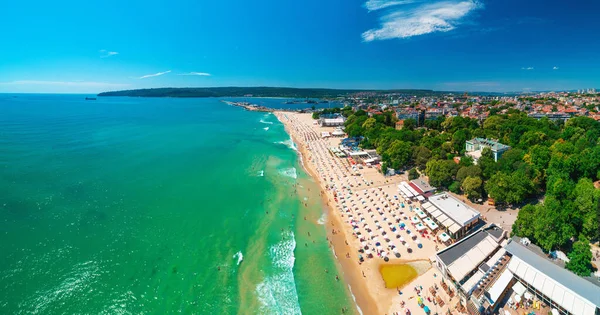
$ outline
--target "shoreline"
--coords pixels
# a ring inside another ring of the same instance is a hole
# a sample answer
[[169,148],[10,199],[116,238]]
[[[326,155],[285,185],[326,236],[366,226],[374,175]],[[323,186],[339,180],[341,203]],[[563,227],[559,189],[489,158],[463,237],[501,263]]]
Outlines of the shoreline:
[[[386,178],[377,169],[369,167],[356,168],[346,159],[338,158],[332,155],[328,148],[340,146],[340,138],[321,138],[321,132],[333,132],[334,127],[323,127],[316,125],[310,114],[275,110],[273,113],[284,126],[286,132],[296,145],[302,167],[321,189],[320,194],[327,219],[325,223],[329,244],[356,308],[354,314],[404,314],[407,309],[414,311],[422,307],[417,302],[418,298],[432,298],[428,289],[441,284],[437,269],[433,267],[430,259],[440,249],[446,247],[437,241],[435,234],[421,234],[408,231],[415,228],[410,218],[416,215],[413,208],[422,206],[417,202],[409,203],[398,195],[397,183],[408,180],[405,174]],[[381,265],[418,264],[422,268],[416,268],[419,276],[396,288],[387,288],[380,272]],[[457,311],[453,307],[457,302],[456,298],[440,295],[446,306],[432,305],[437,311]],[[406,222],[406,228],[396,229],[400,222]]]
[[[319,186],[322,205],[327,209],[325,226],[328,239],[336,261],[342,273],[346,285],[347,284],[350,297],[355,302],[355,313],[360,314],[380,314],[378,305],[365,287],[360,271],[356,269],[353,262],[339,256],[338,253],[342,252],[349,249],[346,243],[350,239],[346,236],[345,229],[341,230],[342,234],[333,234],[333,230],[327,227],[341,227],[342,223],[339,216],[331,205],[324,187],[316,173],[314,167],[309,158],[308,150],[304,141],[300,141],[295,133],[290,130],[289,126],[285,123],[276,115],[278,119],[284,126],[285,130],[296,145],[300,156],[300,163],[302,167],[310,176],[315,182]],[[273,114],[282,113],[289,113],[282,111],[274,111]]]

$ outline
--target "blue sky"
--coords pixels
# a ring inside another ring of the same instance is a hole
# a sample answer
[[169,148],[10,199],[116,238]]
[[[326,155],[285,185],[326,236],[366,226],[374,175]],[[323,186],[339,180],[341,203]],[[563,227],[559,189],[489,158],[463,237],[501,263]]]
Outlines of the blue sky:
[[600,25],[597,18],[600,0],[316,0],[290,1],[257,0],[85,1],[4,1],[1,6],[0,92],[94,93],[109,90],[157,87],[254,86],[328,87],[333,88],[420,88],[456,91],[498,91],[557,90],[600,87]]

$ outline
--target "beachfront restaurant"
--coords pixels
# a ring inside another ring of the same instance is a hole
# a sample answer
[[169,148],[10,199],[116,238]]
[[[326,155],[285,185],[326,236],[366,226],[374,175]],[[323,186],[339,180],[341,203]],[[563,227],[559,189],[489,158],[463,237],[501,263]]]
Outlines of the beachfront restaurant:
[[399,184],[398,185],[398,190],[400,194],[400,195],[406,199],[416,199],[420,201],[424,201],[425,199],[421,194],[407,183],[407,182],[404,181]]
[[513,298],[519,302],[525,299],[540,301],[542,305],[550,309],[553,314],[576,315],[600,315],[600,286],[597,281],[593,282],[578,276],[546,258],[544,252],[533,245],[525,246],[519,243],[518,238],[512,238],[505,247],[506,251],[512,256],[507,268],[512,274],[518,283],[513,288]]
[[[504,231],[493,225],[481,229],[456,243],[438,252],[434,258],[434,264],[441,273],[446,284],[459,294],[463,304],[467,305],[472,293],[480,286],[494,269],[505,253],[501,246],[504,239]],[[473,310],[479,308],[472,305]],[[500,234],[500,238],[496,237]]]
[[476,210],[449,194],[445,193],[441,193],[429,197],[428,202],[422,203],[422,210],[426,213],[449,235],[456,240],[460,239],[468,234],[473,228],[477,227],[480,221],[480,213]]

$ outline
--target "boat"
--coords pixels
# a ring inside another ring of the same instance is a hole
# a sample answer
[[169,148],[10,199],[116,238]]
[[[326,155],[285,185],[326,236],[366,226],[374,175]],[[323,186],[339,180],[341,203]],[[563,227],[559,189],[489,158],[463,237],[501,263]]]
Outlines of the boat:
[[85,100],[96,100],[96,98],[92,97],[86,97]]

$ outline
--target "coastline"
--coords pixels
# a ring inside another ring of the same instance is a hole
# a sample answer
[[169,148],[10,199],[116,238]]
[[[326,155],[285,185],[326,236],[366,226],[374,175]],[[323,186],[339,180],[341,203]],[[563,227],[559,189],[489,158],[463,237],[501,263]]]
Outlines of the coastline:
[[[403,314],[407,310],[416,310],[422,308],[418,298],[431,298],[428,289],[440,284],[440,278],[430,260],[438,250],[446,247],[437,241],[435,235],[416,235],[407,230],[415,228],[410,218],[415,216],[414,207],[422,207],[418,201],[409,206],[406,200],[398,196],[397,184],[408,179],[405,174],[386,178],[375,168],[366,167],[350,170],[353,166],[348,160],[334,157],[328,149],[340,145],[341,138],[322,138],[321,132],[332,132],[335,128],[318,126],[309,114],[274,110],[273,113],[284,126],[285,130],[296,145],[302,166],[319,186],[322,201],[327,217],[325,224],[330,247],[334,254],[343,278],[356,305],[355,314]],[[418,276],[407,283],[395,288],[387,288],[380,270],[380,266],[409,264],[417,270]],[[440,296],[446,306],[432,305],[439,312],[457,312],[454,306],[459,302],[455,298],[442,294]],[[400,222],[407,222],[407,226],[394,233],[390,230]],[[398,244],[394,255],[388,246]],[[384,233],[383,222],[390,234]],[[380,253],[387,252],[386,260]],[[368,252],[376,249],[375,256]],[[360,217],[360,227],[356,224]]]
[[[340,230],[342,233],[333,234],[333,228],[344,226],[342,221],[332,205],[333,200],[328,198],[324,185],[317,175],[315,167],[313,163],[311,163],[306,144],[300,140],[287,124],[276,115],[279,121],[283,124],[286,131],[296,145],[300,156],[300,164],[320,188],[321,201],[327,212],[326,228],[328,240],[338,265],[342,272],[343,278],[348,287],[351,297],[355,302],[356,309],[354,313],[361,314],[381,314],[378,306],[375,300],[366,288],[362,275],[353,260],[343,258],[338,253],[350,250],[349,245],[346,245],[350,239],[347,237],[345,229]],[[275,111],[274,114],[283,113],[287,113],[282,111]]]

